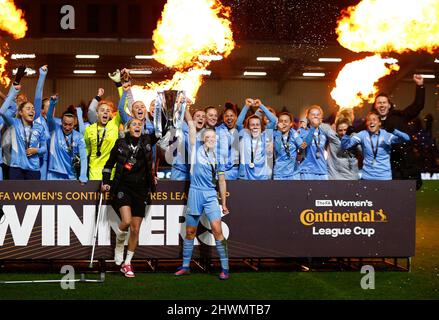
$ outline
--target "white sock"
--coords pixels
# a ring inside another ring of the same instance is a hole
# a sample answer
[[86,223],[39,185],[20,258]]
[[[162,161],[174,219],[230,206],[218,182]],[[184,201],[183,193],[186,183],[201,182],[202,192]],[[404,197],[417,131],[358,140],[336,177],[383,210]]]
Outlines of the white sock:
[[131,260],[134,254],[134,252],[133,251],[129,251],[128,249],[127,253],[126,258],[124,263],[127,264],[131,264]]

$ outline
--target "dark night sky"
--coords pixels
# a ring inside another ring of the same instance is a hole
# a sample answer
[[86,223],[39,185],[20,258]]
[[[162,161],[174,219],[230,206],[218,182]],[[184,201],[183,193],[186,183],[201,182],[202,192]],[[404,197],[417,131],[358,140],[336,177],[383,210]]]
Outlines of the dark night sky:
[[[18,7],[24,10],[29,27],[28,37],[104,37],[127,38],[151,38],[154,30],[161,15],[166,0],[127,0],[123,1],[111,0],[14,0]],[[298,43],[314,45],[322,45],[336,42],[335,29],[337,20],[340,16],[342,9],[358,3],[359,0],[243,0],[221,0],[221,3],[230,7],[232,11],[232,27],[235,39],[240,40]],[[61,18],[60,9],[64,4],[69,4],[75,7],[77,29],[73,32],[67,32],[59,29],[59,22]]]
[[360,0],[343,0],[339,1],[335,0],[316,1],[302,0],[223,0],[222,3],[231,7],[232,11],[232,22],[233,28],[236,38],[248,40],[257,40],[279,42],[296,42],[314,44],[322,44],[336,41],[335,29],[337,20],[343,8],[357,4]]

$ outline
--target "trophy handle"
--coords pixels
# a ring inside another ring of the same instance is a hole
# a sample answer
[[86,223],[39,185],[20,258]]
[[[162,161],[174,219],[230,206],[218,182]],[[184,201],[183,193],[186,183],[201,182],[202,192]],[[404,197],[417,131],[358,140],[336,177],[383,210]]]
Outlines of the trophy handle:
[[165,103],[163,97],[163,93],[157,91],[157,95],[154,106],[154,117],[153,122],[155,134],[157,138],[161,138],[162,136],[162,124],[161,126],[162,121],[161,116],[162,118],[162,112],[163,104]]
[[184,91],[178,91],[177,96],[176,102],[174,108],[173,120],[173,124],[174,128],[178,129],[182,129],[182,124],[184,120],[184,116],[186,107],[186,95]]

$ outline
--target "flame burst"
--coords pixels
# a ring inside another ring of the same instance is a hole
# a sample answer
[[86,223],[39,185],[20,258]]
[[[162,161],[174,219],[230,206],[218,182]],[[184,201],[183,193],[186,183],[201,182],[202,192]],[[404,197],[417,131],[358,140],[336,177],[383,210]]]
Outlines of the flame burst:
[[331,96],[342,109],[347,108],[351,108],[363,105],[364,101],[373,102],[375,94],[379,91],[375,84],[379,79],[389,74],[393,71],[398,71],[399,67],[393,59],[383,59],[379,54],[372,56],[346,64],[340,72],[336,80],[336,86],[331,92]]
[[[371,52],[376,53],[395,52],[400,53],[423,50],[432,53],[439,48],[439,0],[363,0],[358,5],[350,7],[343,11],[336,30],[338,41],[343,47],[355,52]],[[387,60],[378,55],[347,64],[339,74],[336,81],[336,87],[331,91],[331,96],[341,108],[349,108],[362,105],[364,100],[372,102],[377,90],[375,84],[381,77],[390,74],[392,70],[398,71],[400,67],[395,64],[386,66]]]
[[[4,31],[12,35],[14,39],[24,38],[27,30],[27,25],[24,19],[24,14],[21,9],[17,9],[13,1],[14,0],[0,0],[0,30]],[[6,58],[5,58],[8,53],[5,49],[0,49],[0,83],[3,85],[8,86],[10,82],[9,77],[5,74],[5,69],[7,62]]]
[[432,53],[439,48],[439,0],[363,0],[358,5],[350,7],[343,11],[343,16],[338,22],[338,26],[336,31],[338,35],[338,42],[344,47],[355,52],[372,52],[376,53],[389,52],[396,52],[401,53],[409,51],[413,51],[424,50]]
[[202,72],[207,68],[211,61],[200,58],[200,56],[219,55],[226,57],[231,53],[235,45],[231,28],[230,15],[230,8],[222,6],[218,0],[168,0],[162,13],[162,17],[153,35],[155,60],[176,71],[171,80],[147,84],[145,88],[134,86],[133,96],[147,96],[147,93],[140,91],[161,90],[185,90],[187,95],[194,101],[203,79]]

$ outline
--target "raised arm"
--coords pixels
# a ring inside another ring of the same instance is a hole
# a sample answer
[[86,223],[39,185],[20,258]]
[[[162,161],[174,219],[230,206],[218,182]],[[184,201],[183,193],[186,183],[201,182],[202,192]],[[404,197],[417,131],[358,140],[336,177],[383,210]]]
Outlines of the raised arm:
[[76,109],[78,124],[79,132],[83,135],[85,131],[85,127],[83,117],[82,107],[81,106],[77,106]]
[[36,88],[34,101],[35,115],[35,119],[41,116],[42,104],[42,100],[44,85],[46,77],[48,70],[47,65],[45,65],[39,68],[39,76]]
[[83,137],[80,137],[79,141],[78,142],[78,147],[80,158],[80,172],[79,181],[82,183],[86,183],[88,179],[87,178],[87,173],[88,163],[86,147],[85,142]]
[[[44,132],[44,130],[43,129],[40,133],[39,138],[39,144],[38,151],[37,153],[39,157],[42,157],[47,151],[47,143],[46,136]],[[30,149],[29,147],[28,151]]]
[[272,129],[274,129],[278,119],[277,118],[275,114],[274,114],[264,105],[262,103],[259,99],[256,99],[255,102],[255,106],[262,110],[267,117],[269,121],[267,125],[267,128]]
[[191,146],[193,146],[196,144],[197,136],[196,131],[196,127],[192,117],[188,109],[186,109],[185,112],[185,119],[188,125],[189,129],[189,141]]
[[123,92],[121,97],[120,98],[118,106],[118,110],[123,124],[127,123],[130,119],[130,118],[126,112],[125,109],[126,100],[128,92],[129,89],[130,91],[130,87],[129,83],[125,83],[123,86]]
[[[129,90],[127,92],[127,101],[126,106],[130,106],[128,107],[131,113],[132,113],[132,112],[131,108],[133,104],[135,101],[134,102],[134,97],[132,93],[131,86],[130,86]],[[146,118],[148,122],[149,120],[148,115],[146,115]]]
[[88,119],[90,124],[97,122],[97,114],[96,112],[98,103],[101,101],[102,97],[104,94],[104,89],[99,87],[97,95],[95,97],[91,102],[88,109]]
[[[124,68],[120,72],[118,68],[113,74],[109,75],[111,79],[112,79],[116,86],[120,97],[122,97],[123,94],[125,90],[125,86],[128,82],[131,88],[131,86],[129,69]],[[127,96],[128,99],[125,100],[124,109],[125,111],[128,106],[132,106],[133,101],[132,100],[132,95],[130,90]],[[123,79],[123,84],[122,82]]]
[[51,132],[56,129],[56,123],[53,116],[55,108],[58,102],[58,96],[56,95],[54,95],[50,97],[50,101],[49,108],[47,114],[47,120],[50,133]]
[[9,107],[13,102],[21,88],[21,86],[19,85],[13,85],[10,90],[7,96],[0,109],[0,115],[4,120],[7,126],[12,126],[14,122],[14,118],[12,114],[8,111]]
[[248,98],[245,100],[245,104],[242,109],[237,119],[236,124],[238,131],[242,130],[244,126],[244,122],[246,117],[246,115],[249,109],[253,104],[254,102],[252,99]]
[[406,120],[409,121],[418,116],[423,109],[425,104],[425,89],[422,76],[418,74],[413,75],[413,79],[416,84],[415,98],[412,104],[405,108],[402,112]]

